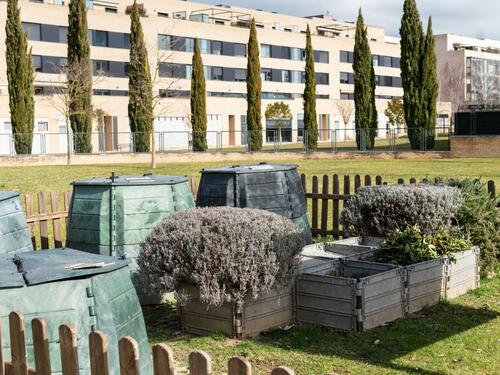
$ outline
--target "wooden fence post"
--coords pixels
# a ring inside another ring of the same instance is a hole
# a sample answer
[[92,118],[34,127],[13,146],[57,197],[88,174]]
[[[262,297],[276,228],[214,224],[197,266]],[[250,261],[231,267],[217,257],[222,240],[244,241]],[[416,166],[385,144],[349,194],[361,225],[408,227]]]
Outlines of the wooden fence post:
[[[48,249],[49,247],[48,228],[48,221],[45,217],[40,220],[40,228],[41,248],[44,249]],[[46,212],[46,208],[45,193],[41,191],[38,195],[38,211],[41,216],[45,216]]]
[[328,197],[329,191],[329,177],[325,174],[323,177],[322,185],[321,218],[321,235],[325,236],[327,235],[328,217],[328,205],[329,201]]
[[496,198],[496,190],[495,181],[491,180],[490,179],[487,183],[488,191],[489,192],[491,197],[494,199]]
[[120,339],[118,343],[119,356],[120,374],[123,375],[140,375],[139,356],[139,351],[137,343],[132,337],[127,336]]
[[26,351],[25,332],[25,324],[23,315],[18,312],[11,312],[9,316],[9,323],[11,350],[11,363],[9,375],[28,375],[27,355]]
[[[53,217],[52,222],[54,241],[54,247],[58,248],[62,247],[62,242],[61,223],[61,219],[59,218],[54,218]],[[59,212],[58,194],[55,192],[51,192],[50,195],[51,207],[51,211],[54,212]]]
[[108,354],[108,340],[105,334],[99,331],[95,331],[90,333],[89,338],[89,347],[90,359],[91,375],[109,375]]
[[[33,215],[33,200],[31,194],[26,194],[25,197],[25,215],[28,217]],[[36,239],[35,234],[34,225],[31,221],[28,225],[31,234],[31,238],[33,246],[36,250]]]
[[235,356],[228,361],[228,375],[251,375],[252,371],[251,370],[251,365],[248,360],[242,357]]
[[51,370],[50,351],[48,337],[47,326],[46,322],[42,319],[38,318],[34,318],[31,323],[32,329],[33,345],[34,351],[35,369],[36,375],[51,375]]
[[158,344],[153,346],[152,350],[153,358],[153,363],[154,375],[177,375],[174,367],[174,362],[172,350],[170,347],[165,344]]
[[195,350],[189,354],[189,375],[211,375],[211,360],[207,353],[199,350]]
[[295,372],[292,370],[284,366],[279,366],[281,367],[276,368],[272,371],[271,375],[295,375]]
[[318,233],[317,229],[318,227],[318,200],[317,196],[319,191],[318,186],[318,178],[317,176],[313,176],[312,181],[312,192],[313,196],[312,201],[312,227],[316,229],[316,232],[313,232],[313,235]]
[[338,199],[339,191],[339,179],[337,174],[333,174],[332,186],[332,192],[334,196],[337,195],[337,197],[334,197],[333,202],[333,236],[339,236],[340,232],[339,227],[340,229],[339,220],[340,215],[339,208],[339,197]]
[[191,177],[190,179],[190,183],[191,191],[195,200],[196,200],[197,195],[198,185],[195,177]]
[[79,373],[78,351],[77,348],[77,338],[76,333],[74,328],[68,325],[61,325],[59,328],[59,337],[60,345],[61,359],[62,375],[78,375]]

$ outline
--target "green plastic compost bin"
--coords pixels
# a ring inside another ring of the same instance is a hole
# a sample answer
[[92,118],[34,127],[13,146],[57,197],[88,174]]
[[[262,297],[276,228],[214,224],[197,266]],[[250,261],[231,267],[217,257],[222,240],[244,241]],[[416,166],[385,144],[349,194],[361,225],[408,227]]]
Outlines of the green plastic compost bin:
[[61,373],[61,365],[58,335],[58,327],[63,324],[73,325],[77,333],[80,374],[90,374],[88,336],[92,331],[99,330],[108,336],[109,344],[109,369],[111,374],[119,375],[118,340],[123,337],[132,336],[139,344],[141,374],[152,374],[147,336],[142,311],[134,287],[131,282],[127,262],[113,257],[90,254],[70,249],[56,249],[0,255],[0,310],[5,360],[10,359],[8,316],[12,311],[19,311],[25,316],[29,366],[34,368],[34,360],[31,327],[31,320],[36,317],[42,318],[47,322],[48,336],[53,373]]
[[92,253],[121,257],[129,260],[132,279],[142,304],[157,303],[161,302],[162,297],[149,293],[146,287],[141,284],[137,272],[136,258],[139,252],[141,243],[155,226],[164,218],[175,212],[194,207],[194,200],[189,186],[187,177],[152,175],[132,176],[123,176],[119,177],[114,175],[109,178],[99,178],[73,182],[73,191],[69,214],[67,232],[67,241],[68,247]]
[[297,169],[297,165],[277,165],[261,163],[257,165],[239,165],[228,167],[201,170],[201,179],[197,197],[197,205],[202,207],[213,206],[228,206],[246,208],[257,208],[277,213],[291,219],[304,231],[307,237],[308,243],[312,243],[311,229],[307,214],[307,207],[304,190]]
[[0,254],[21,252],[33,250],[30,231],[27,225],[23,209],[19,200],[19,193],[7,191],[0,191]]

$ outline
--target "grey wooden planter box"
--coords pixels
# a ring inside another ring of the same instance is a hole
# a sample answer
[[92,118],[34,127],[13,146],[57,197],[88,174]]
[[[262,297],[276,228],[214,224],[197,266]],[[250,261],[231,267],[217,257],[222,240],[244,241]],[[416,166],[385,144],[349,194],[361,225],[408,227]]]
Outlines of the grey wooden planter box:
[[296,291],[296,314],[297,322],[324,326],[351,332],[362,331],[376,327],[404,316],[404,273],[402,267],[356,260],[339,259],[324,263],[323,269],[317,268],[314,273],[303,273],[298,277]]
[[418,263],[404,267],[406,280],[406,312],[411,313],[421,310],[425,306],[429,306],[437,303],[442,299],[445,286],[445,277],[447,258],[439,258],[432,260]]
[[412,313],[421,309],[425,306],[429,306],[437,303],[441,300],[454,298],[466,293],[469,290],[479,287],[480,274],[479,273],[479,248],[475,247],[465,251],[455,253],[455,262],[446,257],[419,263],[405,267],[406,277],[406,288],[407,312]]
[[455,257],[457,261],[453,262],[449,261],[447,263],[445,288],[444,293],[444,297],[449,299],[454,298],[466,293],[469,290],[478,288],[480,284],[480,248],[475,247],[465,251],[456,253]]
[[300,255],[299,270],[306,273],[314,273],[316,269],[321,270],[324,266],[325,261],[342,258],[349,259],[373,261],[377,250],[382,239],[377,237],[352,237],[345,239],[336,241],[319,243],[310,245],[304,247]]
[[217,307],[208,306],[199,300],[199,294],[196,288],[191,287],[187,289],[191,297],[187,302],[179,308],[182,326],[185,331],[197,335],[207,335],[216,332],[222,332],[232,337],[241,338],[255,336],[270,329],[288,325],[293,323],[294,309],[293,311],[294,300],[293,289],[281,290],[276,290],[255,299],[249,297],[241,306],[234,303],[225,303],[221,306]]

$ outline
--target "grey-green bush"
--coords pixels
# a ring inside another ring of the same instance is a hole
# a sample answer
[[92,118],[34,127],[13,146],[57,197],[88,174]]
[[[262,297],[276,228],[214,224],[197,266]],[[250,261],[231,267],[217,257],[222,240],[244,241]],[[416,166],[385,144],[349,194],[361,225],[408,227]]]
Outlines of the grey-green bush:
[[248,296],[257,297],[275,288],[290,285],[297,270],[297,255],[305,244],[304,234],[291,220],[276,214],[261,210],[226,207],[211,207],[185,210],[170,216],[158,224],[142,244],[138,260],[141,277],[154,291],[162,293],[174,289],[178,294],[179,302],[183,302],[186,298],[180,293],[186,285],[199,287],[201,301],[209,305],[219,305],[225,302],[241,302]]
[[454,224],[457,226],[467,239],[480,248],[481,264],[481,272],[484,274],[495,270],[498,265],[498,261],[500,257],[500,211],[497,207],[500,197],[493,198],[488,191],[487,186],[476,179],[464,179],[462,180],[450,180],[446,182],[449,186],[454,186],[460,189],[462,193],[463,202],[456,216]]
[[372,186],[359,188],[356,194],[348,201],[342,214],[344,229],[348,235],[357,235],[384,236],[393,230],[398,229],[403,230],[411,226],[417,226],[425,234],[432,234],[439,230],[448,230],[462,203],[461,191],[455,187],[425,184],[411,184],[409,185],[392,185]]

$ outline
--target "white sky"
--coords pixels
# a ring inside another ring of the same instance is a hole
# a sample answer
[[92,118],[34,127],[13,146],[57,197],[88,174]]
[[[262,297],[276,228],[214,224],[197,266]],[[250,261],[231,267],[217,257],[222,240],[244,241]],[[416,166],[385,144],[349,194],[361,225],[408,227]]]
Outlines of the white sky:
[[[267,11],[276,11],[280,13],[298,16],[304,16],[329,12],[332,16],[340,21],[351,21],[355,20],[358,8],[361,6],[366,23],[374,25],[384,26],[388,35],[398,36],[403,0],[269,0],[197,0],[201,2],[210,2],[214,4],[224,4],[249,8],[257,8]],[[428,16],[432,14],[434,34],[451,33],[473,37],[479,37],[500,40],[500,0],[416,0],[418,5],[425,28]]]

